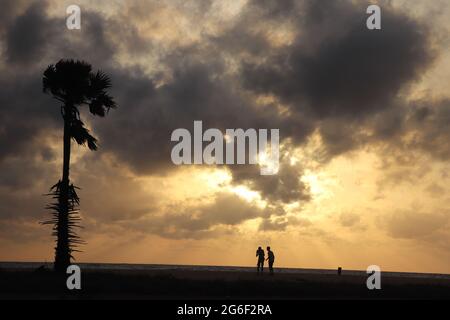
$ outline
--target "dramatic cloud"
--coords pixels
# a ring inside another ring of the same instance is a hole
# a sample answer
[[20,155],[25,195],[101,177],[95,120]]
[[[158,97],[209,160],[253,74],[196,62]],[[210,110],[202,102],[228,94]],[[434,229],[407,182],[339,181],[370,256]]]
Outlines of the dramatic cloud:
[[406,211],[396,212],[381,219],[381,224],[385,224],[389,235],[395,238],[404,238],[408,239],[413,238],[423,238],[431,235],[436,231],[440,229],[446,228],[449,220],[449,213],[440,211],[436,212],[425,212],[413,210]]
[[146,233],[151,231],[159,235],[171,238],[200,238],[216,236],[224,232],[232,232],[231,227],[236,226],[245,221],[260,217],[269,217],[272,210],[262,209],[242,199],[234,194],[226,193],[220,193],[215,195],[212,202],[204,204],[197,204],[191,205],[181,204],[171,204],[163,214],[159,213],[151,214],[150,219],[140,220],[130,220],[124,223],[126,226]]
[[361,15],[362,6],[354,5],[344,1],[307,1],[304,14],[307,20],[299,20],[299,32],[293,43],[285,48],[277,50],[262,63],[256,64],[250,63],[244,64],[243,77],[246,88],[266,94],[272,93],[301,112],[306,112],[320,118],[338,116],[365,117],[390,106],[392,100],[403,86],[417,77],[432,60],[432,54],[428,47],[426,28],[403,15],[389,10],[383,12],[383,28],[381,32],[373,32],[363,27],[366,17]]
[[300,228],[304,228],[308,227],[312,224],[309,220],[293,217],[277,217],[273,219],[264,219],[262,223],[260,224],[259,229],[259,230],[264,231],[285,231],[288,226]]

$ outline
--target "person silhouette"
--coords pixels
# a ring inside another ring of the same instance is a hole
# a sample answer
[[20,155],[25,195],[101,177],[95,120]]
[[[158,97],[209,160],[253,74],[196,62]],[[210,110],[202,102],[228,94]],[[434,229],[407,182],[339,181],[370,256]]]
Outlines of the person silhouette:
[[270,246],[267,247],[268,258],[265,260],[268,260],[270,275],[273,275],[274,273],[273,266],[275,259],[274,253],[271,250]]
[[257,264],[257,274],[261,273],[263,272],[263,268],[265,256],[264,250],[259,246],[256,252],[256,256],[258,257]]

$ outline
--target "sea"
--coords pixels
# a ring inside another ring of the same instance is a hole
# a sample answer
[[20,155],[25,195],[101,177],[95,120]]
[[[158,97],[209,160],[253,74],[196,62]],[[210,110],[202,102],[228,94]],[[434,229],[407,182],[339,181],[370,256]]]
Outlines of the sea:
[[[84,270],[105,270],[132,271],[173,270],[200,271],[243,272],[255,272],[255,267],[241,266],[220,266],[198,265],[153,264],[138,264],[116,263],[81,263],[73,262]],[[47,262],[0,262],[0,269],[17,269],[32,270],[42,267],[51,269],[54,264]],[[450,279],[450,274],[428,273],[402,272],[382,271],[383,276],[415,278],[421,278]],[[290,268],[276,267],[277,273],[298,274],[319,274],[337,274],[337,269],[322,269],[300,268]],[[351,275],[360,276],[367,275],[366,270],[347,270],[342,267],[342,275]]]

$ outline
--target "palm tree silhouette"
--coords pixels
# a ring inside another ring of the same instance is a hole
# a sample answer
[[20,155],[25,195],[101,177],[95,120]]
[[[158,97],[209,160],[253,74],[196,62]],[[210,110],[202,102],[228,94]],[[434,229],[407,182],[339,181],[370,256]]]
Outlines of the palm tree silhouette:
[[46,207],[52,211],[53,217],[42,224],[53,224],[53,235],[56,239],[54,270],[65,272],[73,257],[72,252],[77,251],[76,247],[84,242],[75,233],[74,228],[80,227],[77,207],[80,203],[76,191],[77,187],[70,183],[69,172],[71,149],[71,139],[75,140],[79,145],[86,145],[91,150],[97,150],[97,139],[91,135],[80,118],[79,107],[84,105],[89,107],[89,111],[94,115],[104,117],[109,110],[116,107],[114,100],[107,92],[111,85],[110,78],[102,71],[92,72],[91,65],[83,61],[61,60],[54,65],[48,66],[43,75],[43,92],[51,95],[62,104],[61,109],[61,114],[64,121],[63,150],[63,167],[62,178],[50,190],[55,202]]

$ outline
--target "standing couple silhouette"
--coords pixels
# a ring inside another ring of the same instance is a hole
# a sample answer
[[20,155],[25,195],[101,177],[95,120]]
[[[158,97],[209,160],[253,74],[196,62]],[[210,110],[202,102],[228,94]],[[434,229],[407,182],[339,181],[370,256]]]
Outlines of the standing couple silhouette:
[[267,248],[268,259],[265,259],[265,254],[264,250],[260,247],[259,246],[256,252],[256,257],[258,257],[257,266],[257,274],[259,274],[263,272],[264,261],[267,260],[269,265],[270,276],[274,274],[273,266],[275,258],[273,251],[272,252],[269,246]]

